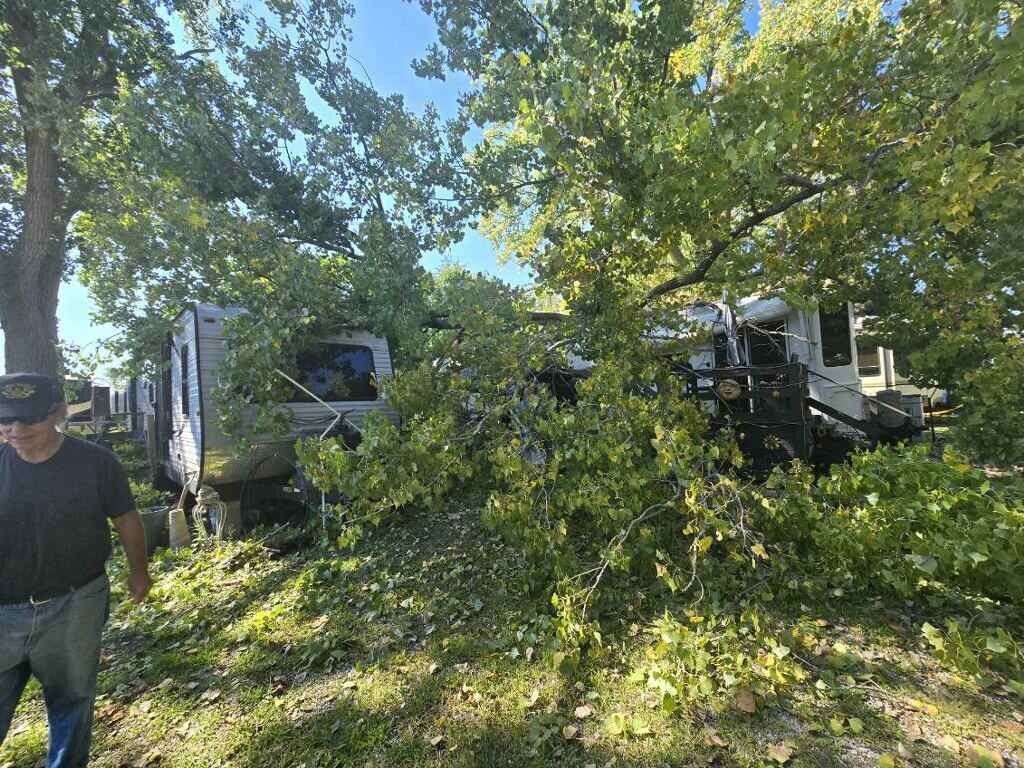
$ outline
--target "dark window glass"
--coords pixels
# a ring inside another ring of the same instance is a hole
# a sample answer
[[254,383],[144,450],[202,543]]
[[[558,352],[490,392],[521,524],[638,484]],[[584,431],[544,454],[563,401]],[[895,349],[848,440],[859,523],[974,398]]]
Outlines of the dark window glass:
[[858,343],[858,372],[861,377],[874,377],[881,375],[881,367],[878,347],[871,345]]
[[189,350],[188,345],[183,345],[181,349],[180,358],[181,412],[187,416],[190,412],[189,371]]
[[838,367],[848,365],[852,362],[851,345],[851,333],[849,317],[846,305],[842,304],[836,311],[819,311],[821,329],[823,362],[826,367]]
[[[378,399],[372,350],[364,346],[330,343],[322,343],[297,355],[298,375],[296,379],[306,388],[326,402],[339,401],[370,401]],[[316,402],[304,393],[298,392],[293,402]]]
[[728,336],[724,333],[714,333],[713,338],[714,368],[729,367],[728,356]]
[[785,332],[786,328],[785,322],[774,322],[747,327],[747,334],[750,364],[756,366],[771,366],[785,364],[787,360]]

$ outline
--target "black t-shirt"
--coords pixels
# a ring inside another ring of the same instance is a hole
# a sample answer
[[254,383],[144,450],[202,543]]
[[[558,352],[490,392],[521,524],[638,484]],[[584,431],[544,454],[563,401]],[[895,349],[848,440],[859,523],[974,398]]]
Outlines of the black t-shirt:
[[63,593],[102,574],[111,552],[111,532],[108,520],[134,510],[135,506],[126,474],[115,455],[107,449],[76,438],[66,436],[59,450],[47,461],[36,464],[22,461],[10,445],[0,444],[0,604],[27,601],[30,595],[46,597]]

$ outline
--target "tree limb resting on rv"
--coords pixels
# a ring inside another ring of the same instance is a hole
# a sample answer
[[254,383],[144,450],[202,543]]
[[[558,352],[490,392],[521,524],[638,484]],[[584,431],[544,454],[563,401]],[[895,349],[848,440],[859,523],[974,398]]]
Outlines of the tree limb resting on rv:
[[750,215],[728,233],[728,237],[712,241],[708,253],[700,260],[695,268],[689,272],[666,281],[652,289],[645,297],[645,305],[661,296],[687,286],[698,284],[704,280],[708,272],[720,256],[736,241],[747,236],[754,227],[797,204],[822,193],[837,182],[814,183],[802,178],[801,190],[779,201],[767,208]]

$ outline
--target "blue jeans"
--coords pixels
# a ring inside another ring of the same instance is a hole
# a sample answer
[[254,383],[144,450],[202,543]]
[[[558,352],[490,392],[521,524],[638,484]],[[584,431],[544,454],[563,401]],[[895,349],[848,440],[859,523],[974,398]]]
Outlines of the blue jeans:
[[48,768],[80,768],[88,764],[101,635],[109,610],[109,583],[105,575],[66,595],[43,602],[0,606],[0,744],[5,740],[17,704],[30,675],[34,675],[42,685],[49,724]]

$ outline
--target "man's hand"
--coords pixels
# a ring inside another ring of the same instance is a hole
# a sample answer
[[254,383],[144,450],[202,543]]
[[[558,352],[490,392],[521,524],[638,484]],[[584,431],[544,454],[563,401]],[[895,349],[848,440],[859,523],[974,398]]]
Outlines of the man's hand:
[[117,530],[129,564],[128,588],[133,600],[138,604],[144,600],[152,585],[152,581],[148,573],[147,555],[144,532],[138,512],[133,510],[112,519]]
[[132,570],[129,575],[128,580],[128,586],[130,595],[135,603],[140,603],[145,600],[152,586],[152,580],[147,571],[139,571]]

